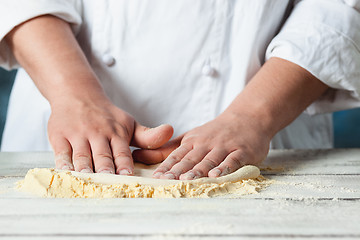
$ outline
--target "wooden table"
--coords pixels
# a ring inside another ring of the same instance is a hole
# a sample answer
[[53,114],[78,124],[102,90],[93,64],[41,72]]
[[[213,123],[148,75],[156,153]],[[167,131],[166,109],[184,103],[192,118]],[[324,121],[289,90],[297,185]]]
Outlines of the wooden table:
[[48,199],[35,197],[13,190],[14,183],[23,178],[28,169],[36,167],[53,167],[53,158],[51,153],[0,153],[0,239],[92,239],[96,238],[105,239],[123,238],[128,239],[287,239],[334,239],[339,238],[360,239],[360,149],[334,149],[330,150],[304,150],[272,151],[264,164],[267,168],[261,172],[266,177],[277,181],[261,193],[234,199],[224,198],[206,199]]

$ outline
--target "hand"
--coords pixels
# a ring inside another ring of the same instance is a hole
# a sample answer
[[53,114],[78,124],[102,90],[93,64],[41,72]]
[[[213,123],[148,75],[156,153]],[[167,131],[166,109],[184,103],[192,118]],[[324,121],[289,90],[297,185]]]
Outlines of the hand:
[[222,114],[212,121],[190,131],[159,148],[155,150],[139,150],[132,152],[135,159],[147,163],[154,163],[164,161],[154,172],[154,177],[158,178],[179,179],[193,179],[206,176],[213,177],[223,176],[236,170],[246,164],[257,164],[266,158],[269,149],[270,141],[274,135],[290,123],[305,110],[307,106],[318,98],[329,88],[309,72],[295,64],[279,58],[270,58]]
[[48,15],[42,15],[25,22],[16,27],[7,35],[6,40],[16,58],[29,74],[40,91],[50,104],[52,111],[48,125],[48,131],[49,139],[55,153],[56,168],[88,172],[103,172],[123,174],[133,174],[133,163],[129,145],[145,148],[156,148],[161,146],[170,139],[173,131],[172,126],[166,125],[153,129],[149,129],[136,123],[130,115],[114,106],[107,98],[99,80],[87,60],[72,31],[70,24],[54,16]]
[[114,173],[124,175],[132,175],[134,169],[132,156],[129,145],[150,149],[157,148],[161,146],[171,138],[173,131],[172,127],[168,125],[162,125],[156,128],[152,129],[147,128],[135,122],[132,116],[113,105],[110,101],[105,98],[100,98],[88,101],[67,98],[52,105],[52,113],[49,120],[48,129],[49,138],[55,153],[56,167],[60,169],[75,170],[81,172],[91,172]]
[[262,130],[261,125],[256,123],[260,120],[244,115],[240,116],[226,113],[221,115],[216,119],[196,128],[169,142],[159,149],[151,150],[136,150],[133,154],[134,158],[145,163],[151,164],[163,161],[155,171],[153,175],[155,178],[189,180],[204,177],[219,177],[233,172],[245,165],[249,164],[256,165],[265,159],[269,150],[269,146],[271,137]]

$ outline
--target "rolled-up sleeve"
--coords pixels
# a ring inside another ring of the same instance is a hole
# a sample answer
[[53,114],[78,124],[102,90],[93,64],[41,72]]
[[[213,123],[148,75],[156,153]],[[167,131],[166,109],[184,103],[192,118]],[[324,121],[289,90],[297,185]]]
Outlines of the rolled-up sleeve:
[[75,34],[79,31],[82,21],[82,4],[80,0],[0,0],[0,14],[1,18],[0,31],[0,66],[6,69],[10,69],[20,67],[4,39],[7,34],[16,26],[26,21],[35,17],[47,14],[53,15],[62,19],[70,23]]
[[268,47],[266,54],[266,58],[277,57],[290,61],[302,67],[308,71],[331,88],[318,100],[308,107],[307,112],[311,114],[336,111],[356,107],[360,107],[360,24],[359,1],[353,0],[305,0],[298,1],[279,33],[271,42]]

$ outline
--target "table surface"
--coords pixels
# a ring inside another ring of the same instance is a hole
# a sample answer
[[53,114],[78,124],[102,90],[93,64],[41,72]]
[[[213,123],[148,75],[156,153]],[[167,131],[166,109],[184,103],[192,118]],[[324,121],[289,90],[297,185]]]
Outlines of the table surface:
[[338,238],[353,239],[360,239],[360,149],[331,149],[327,150],[301,150],[271,151],[264,164],[262,175],[276,182],[258,194],[249,195],[238,198],[186,199],[60,199],[40,198],[14,190],[14,183],[23,178],[28,169],[36,167],[53,167],[53,155],[47,152],[31,153],[0,153],[0,239],[112,239],[116,238],[131,239],[288,239],[334,239]]

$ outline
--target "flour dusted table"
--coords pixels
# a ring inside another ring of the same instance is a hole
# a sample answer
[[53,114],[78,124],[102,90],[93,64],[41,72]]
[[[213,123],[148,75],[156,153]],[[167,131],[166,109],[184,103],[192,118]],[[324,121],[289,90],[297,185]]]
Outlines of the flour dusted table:
[[336,239],[360,239],[360,149],[332,149],[328,150],[303,150],[271,151],[263,166],[262,175],[276,182],[258,194],[245,196],[235,199],[226,198],[204,199],[45,199],[18,192],[13,189],[15,182],[23,178],[28,169],[36,167],[53,167],[53,155],[47,152],[31,153],[0,153],[0,239],[166,239]]

